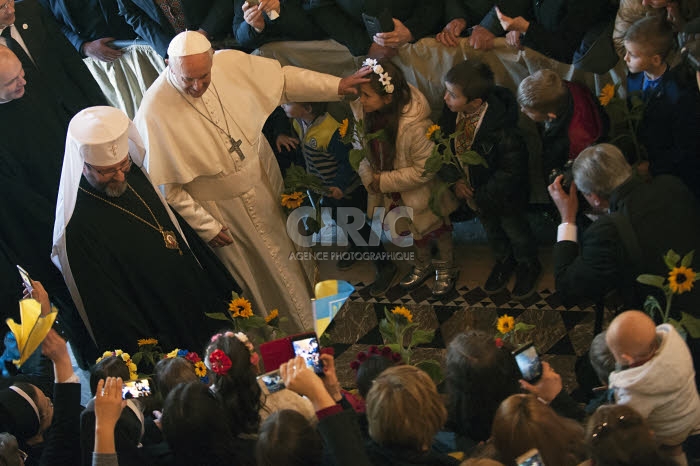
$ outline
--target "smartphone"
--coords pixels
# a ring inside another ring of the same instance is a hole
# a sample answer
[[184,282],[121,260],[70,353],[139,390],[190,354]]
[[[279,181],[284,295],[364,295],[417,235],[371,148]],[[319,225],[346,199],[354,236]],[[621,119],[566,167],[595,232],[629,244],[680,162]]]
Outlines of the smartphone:
[[362,13],[362,17],[367,31],[370,37],[373,38],[377,34],[384,32],[389,32],[394,30],[393,18],[388,10],[384,9],[378,16],[373,16]]
[[280,375],[279,370],[276,370],[259,376],[257,378],[258,383],[260,386],[263,392],[267,395],[277,392],[285,388],[284,383]]
[[516,362],[524,379],[530,383],[536,383],[542,375],[542,365],[536,349],[533,343],[529,343],[513,352]]
[[324,375],[322,363],[320,359],[320,350],[318,341],[316,335],[312,333],[313,334],[304,334],[293,337],[291,341],[293,350],[295,356],[300,356],[305,359],[307,367],[313,369],[316,374],[320,376]]
[[544,466],[544,463],[540,454],[537,449],[532,449],[515,459],[518,466]]
[[23,282],[25,286],[30,293],[34,290],[31,284],[31,279],[28,273],[25,269],[18,265],[16,265],[17,268]]
[[140,380],[128,381],[123,383],[122,394],[123,399],[130,399],[134,398],[147,397],[151,395],[151,389],[149,379],[138,379]]

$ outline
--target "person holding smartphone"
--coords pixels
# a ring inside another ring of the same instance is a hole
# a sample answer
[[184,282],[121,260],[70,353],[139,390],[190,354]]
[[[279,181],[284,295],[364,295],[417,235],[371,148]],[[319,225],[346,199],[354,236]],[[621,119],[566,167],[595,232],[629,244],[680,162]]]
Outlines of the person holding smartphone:
[[246,49],[255,49],[269,42],[280,41],[298,41],[319,40],[327,38],[327,34],[314,22],[309,12],[303,9],[299,2],[287,0],[234,0],[233,32],[238,42]]

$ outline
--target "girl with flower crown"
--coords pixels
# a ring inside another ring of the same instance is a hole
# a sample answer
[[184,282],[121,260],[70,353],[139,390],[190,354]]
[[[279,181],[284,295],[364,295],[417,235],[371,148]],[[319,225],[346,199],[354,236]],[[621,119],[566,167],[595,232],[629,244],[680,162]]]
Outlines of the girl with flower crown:
[[[442,216],[437,216],[430,208],[429,201],[433,184],[430,176],[423,176],[425,163],[432,151],[434,144],[426,136],[426,131],[432,123],[429,118],[430,108],[427,100],[419,90],[407,83],[403,74],[396,66],[386,60],[367,59],[362,65],[371,67],[373,72],[367,75],[371,82],[361,84],[358,99],[351,106],[356,120],[362,120],[367,134],[382,131],[384,136],[370,141],[366,156],[360,163],[358,172],[369,193],[368,213],[371,217],[376,207],[384,207],[387,213],[398,207],[412,207],[412,215],[401,217],[391,226],[392,240],[396,243],[400,236],[412,234],[415,246],[415,259],[413,269],[401,282],[402,287],[409,289],[419,286],[435,271],[434,295],[444,295],[453,289],[457,274],[453,266],[451,227],[448,214],[457,207],[454,197],[445,197]],[[432,264],[431,242],[436,242],[439,259]]]
[[213,336],[206,350],[205,362],[212,380],[212,390],[220,400],[232,431],[237,435],[257,434],[260,423],[271,413],[281,409],[293,409],[311,420],[316,416],[310,401],[286,389],[266,395],[257,382],[259,357],[252,344],[244,333],[227,331]]

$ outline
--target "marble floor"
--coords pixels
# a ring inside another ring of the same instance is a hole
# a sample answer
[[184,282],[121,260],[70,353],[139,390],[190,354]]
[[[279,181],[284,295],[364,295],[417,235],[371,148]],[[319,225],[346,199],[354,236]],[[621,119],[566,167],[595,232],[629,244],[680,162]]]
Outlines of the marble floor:
[[[347,388],[354,388],[354,372],[348,367],[358,352],[383,343],[378,325],[384,314],[384,309],[400,305],[408,307],[422,330],[435,330],[435,336],[430,343],[418,347],[414,353],[415,360],[428,359],[444,361],[445,349],[454,336],[470,328],[496,333],[495,324],[498,317],[507,314],[520,321],[536,326],[523,340],[533,341],[544,360],[562,375],[565,385],[570,391],[576,388],[574,369],[575,361],[586,352],[593,336],[595,310],[592,304],[570,308],[564,307],[554,291],[551,252],[557,223],[540,212],[535,214],[532,221],[540,244],[539,254],[543,269],[536,293],[525,301],[512,300],[508,290],[490,297],[481,288],[493,264],[481,225],[475,220],[455,224],[455,257],[461,272],[455,290],[440,300],[433,298],[430,288],[432,280],[407,293],[397,285],[398,279],[382,298],[370,297],[368,285],[375,277],[372,263],[357,263],[349,270],[341,271],[336,268],[334,260],[319,262],[320,279],[344,279],[357,288],[327,331],[336,353],[336,361],[341,385]],[[410,262],[398,263],[401,278],[410,268]]]

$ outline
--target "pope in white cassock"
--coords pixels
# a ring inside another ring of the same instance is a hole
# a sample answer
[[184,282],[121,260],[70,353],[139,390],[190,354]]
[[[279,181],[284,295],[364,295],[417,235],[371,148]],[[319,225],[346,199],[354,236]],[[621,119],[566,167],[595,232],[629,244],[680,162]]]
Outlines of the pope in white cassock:
[[186,31],[175,36],[168,49],[169,65],[146,93],[134,121],[147,146],[146,167],[154,183],[160,186],[167,200],[214,250],[241,286],[245,297],[251,300],[257,313],[265,315],[274,308],[291,319],[288,332],[313,328],[310,303],[311,285],[300,263],[289,258],[295,247],[287,234],[286,223],[280,203],[283,181],[272,150],[261,131],[266,119],[282,102],[337,101],[342,94],[356,93],[355,86],[369,80],[362,77],[371,71],[367,69],[343,79],[294,67],[281,67],[277,61],[229,50],[214,53],[208,40],[198,32]]

